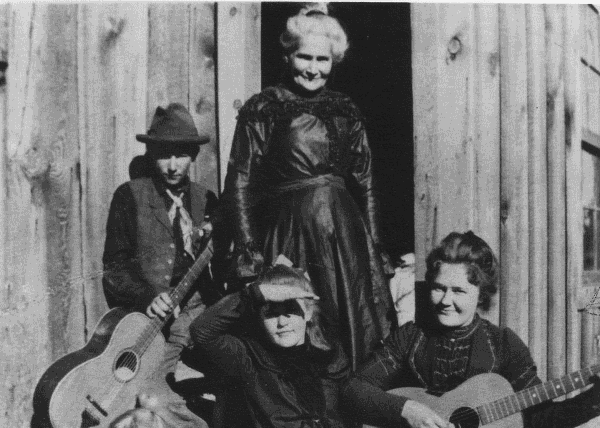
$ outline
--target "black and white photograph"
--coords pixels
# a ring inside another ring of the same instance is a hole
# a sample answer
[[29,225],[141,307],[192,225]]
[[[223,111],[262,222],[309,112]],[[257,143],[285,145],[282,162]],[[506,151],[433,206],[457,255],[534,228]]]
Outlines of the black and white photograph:
[[0,332],[0,427],[14,428],[600,428],[600,4],[376,2],[76,1],[0,2]]

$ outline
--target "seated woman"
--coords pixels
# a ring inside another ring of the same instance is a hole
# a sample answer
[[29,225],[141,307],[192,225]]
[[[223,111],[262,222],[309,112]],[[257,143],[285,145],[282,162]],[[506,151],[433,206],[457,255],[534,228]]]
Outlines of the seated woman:
[[[426,405],[402,395],[385,392],[397,387],[420,387],[436,397],[454,389],[473,376],[485,373],[495,373],[507,380],[516,392],[540,383],[533,360],[527,347],[510,328],[500,328],[479,317],[477,308],[488,309],[492,295],[497,292],[498,272],[497,260],[488,244],[472,232],[462,233],[451,233],[427,257],[426,282],[429,286],[428,295],[431,311],[415,323],[411,321],[393,332],[367,362],[347,381],[342,394],[344,403],[358,419],[377,426],[452,427],[450,423]],[[600,388],[596,384],[592,389],[564,402],[549,402],[534,406],[523,412],[526,427],[547,428],[564,428],[578,426],[597,415],[600,401]]]
[[217,370],[215,378],[221,377],[223,389],[218,394],[214,427],[345,427],[337,408],[339,386],[348,374],[348,362],[340,347],[334,346],[325,336],[320,326],[318,300],[310,283],[299,270],[283,265],[275,265],[264,272],[258,280],[239,292],[227,296],[200,315],[190,326],[192,339]]

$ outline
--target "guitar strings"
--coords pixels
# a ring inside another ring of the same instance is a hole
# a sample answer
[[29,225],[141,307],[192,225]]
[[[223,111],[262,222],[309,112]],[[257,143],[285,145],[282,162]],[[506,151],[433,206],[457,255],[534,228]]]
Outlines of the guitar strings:
[[[491,421],[502,419],[517,413],[525,409],[514,411],[509,408],[514,406],[510,400],[511,396],[507,396],[486,404],[458,411],[451,416],[455,416],[457,421],[466,420],[466,416],[473,410],[480,419],[482,412]],[[548,381],[514,393],[513,395],[522,394],[530,394],[534,392],[541,397],[538,388],[543,388],[549,398],[550,395],[547,389],[550,385],[554,387],[554,382],[558,381],[562,384],[564,388],[567,377],[572,386],[573,390],[581,388],[575,388],[575,383],[571,377],[575,375],[582,379],[585,378],[584,372],[588,372],[592,375],[600,370],[600,364],[596,364],[579,370],[552,381]],[[548,400],[543,400],[538,403],[525,406],[527,408]],[[504,415],[503,405],[509,413]],[[591,381],[586,381],[584,386],[589,385]],[[517,398],[517,404],[520,405]],[[530,399],[533,404],[533,399]],[[495,416],[500,414],[500,417]],[[565,394],[559,394],[559,396]]]

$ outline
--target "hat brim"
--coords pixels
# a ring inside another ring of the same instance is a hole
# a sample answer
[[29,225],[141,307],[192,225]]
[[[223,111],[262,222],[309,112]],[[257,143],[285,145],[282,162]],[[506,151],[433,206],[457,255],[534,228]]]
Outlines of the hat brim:
[[143,134],[136,134],[136,140],[143,143],[152,143],[175,144],[191,144],[202,145],[207,143],[210,141],[210,137],[206,136],[202,137],[198,136],[199,137],[185,137],[175,136],[171,137],[167,136],[158,136]]

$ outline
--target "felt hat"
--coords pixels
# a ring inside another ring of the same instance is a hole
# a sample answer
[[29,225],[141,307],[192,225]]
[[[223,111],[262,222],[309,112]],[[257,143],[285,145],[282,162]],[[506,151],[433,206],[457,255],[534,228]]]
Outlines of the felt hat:
[[146,134],[137,134],[136,139],[141,142],[146,143],[165,143],[196,144],[201,145],[209,142],[210,138],[207,136],[200,136],[195,125],[192,117],[186,108],[181,103],[170,103],[166,109],[159,106],[156,110],[150,128]]

